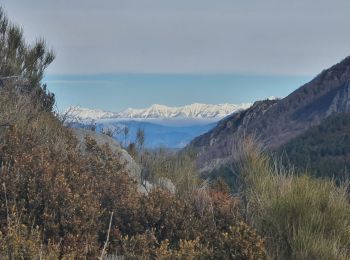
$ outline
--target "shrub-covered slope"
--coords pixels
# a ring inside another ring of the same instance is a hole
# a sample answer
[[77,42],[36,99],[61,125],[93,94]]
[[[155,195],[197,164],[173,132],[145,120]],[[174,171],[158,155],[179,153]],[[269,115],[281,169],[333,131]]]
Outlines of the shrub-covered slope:
[[53,112],[54,96],[46,91],[41,81],[45,68],[53,59],[52,53],[47,51],[42,41],[32,46],[27,44],[23,38],[21,28],[8,22],[6,15],[0,11],[0,106],[0,259],[102,259],[108,254],[117,254],[128,259],[185,259],[204,258],[223,259],[227,258],[244,259],[265,259],[266,255],[263,240],[252,227],[247,224],[240,212],[240,200],[221,190],[212,189],[193,180],[193,185],[185,185],[181,193],[171,193],[167,190],[155,189],[147,193],[139,193],[138,184],[128,173],[127,162],[114,146],[96,136],[97,141],[89,136],[74,135],[71,129],[66,128]]
[[172,194],[166,190],[156,189],[147,194],[139,193],[137,182],[127,174],[124,160],[119,153],[114,151],[104,142],[99,145],[93,138],[86,136],[84,142],[84,152],[79,148],[80,144],[70,129],[65,128],[61,122],[50,112],[44,110],[33,102],[32,97],[17,91],[13,86],[7,86],[0,90],[0,122],[12,122],[0,128],[0,181],[1,185],[0,202],[0,259],[35,258],[39,256],[49,259],[96,258],[104,252],[109,253],[117,252],[129,259],[152,259],[190,258],[199,257],[221,259],[226,257],[263,259],[265,255],[263,240],[257,234],[245,221],[239,210],[240,200],[223,191],[195,184],[182,189],[182,193]]

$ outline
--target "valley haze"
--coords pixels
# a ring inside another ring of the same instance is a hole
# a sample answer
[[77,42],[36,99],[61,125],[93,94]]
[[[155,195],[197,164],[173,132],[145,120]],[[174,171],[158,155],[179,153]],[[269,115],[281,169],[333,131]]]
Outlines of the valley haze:
[[[192,139],[205,133],[216,126],[217,122],[229,115],[246,109],[250,107],[251,103],[233,104],[220,104],[216,105],[195,103],[193,104],[180,107],[171,107],[156,104],[144,109],[134,109],[130,108],[120,112],[113,112],[96,109],[83,108],[76,106],[68,108],[66,112],[73,127],[80,128],[86,128],[95,123],[96,131],[100,131],[107,129],[111,130],[129,128],[130,134],[126,143],[129,143],[136,139],[137,129],[144,129],[146,136],[145,147],[150,148],[160,148],[177,149],[185,147]],[[126,141],[122,133],[118,133],[113,137],[122,143]]]

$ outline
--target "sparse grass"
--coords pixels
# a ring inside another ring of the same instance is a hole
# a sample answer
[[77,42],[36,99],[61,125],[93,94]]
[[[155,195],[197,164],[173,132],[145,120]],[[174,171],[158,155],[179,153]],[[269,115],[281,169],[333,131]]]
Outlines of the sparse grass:
[[347,182],[337,186],[334,181],[313,178],[305,175],[297,176],[290,168],[286,168],[263,152],[253,139],[246,138],[242,143],[240,154],[240,173],[243,178],[245,188],[243,194],[246,202],[247,216],[251,222],[267,239],[267,246],[271,259],[350,259],[350,208],[348,194],[346,190]]
[[161,178],[166,178],[172,181],[176,188],[177,194],[183,196],[190,195],[196,189],[200,187],[203,183],[203,181],[200,177],[197,171],[195,161],[195,156],[191,151],[187,151],[180,154],[173,154],[161,149],[160,150],[151,152],[147,152],[142,155],[142,159],[140,160],[149,173],[149,178],[155,182]]

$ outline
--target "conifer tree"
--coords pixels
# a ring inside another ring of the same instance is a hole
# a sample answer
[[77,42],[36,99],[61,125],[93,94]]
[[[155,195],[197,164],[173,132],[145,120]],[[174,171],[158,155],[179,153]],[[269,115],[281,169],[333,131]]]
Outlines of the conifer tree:
[[51,64],[54,59],[54,52],[48,49],[44,40],[39,38],[33,45],[28,44],[25,40],[23,35],[23,31],[21,27],[10,22],[3,8],[0,6],[0,78],[1,80],[0,85],[4,86],[7,82],[14,86],[20,86],[22,91],[25,91],[32,94],[43,108],[51,111],[54,103],[54,95],[47,92],[46,85],[41,85],[41,81],[43,78],[45,69]]

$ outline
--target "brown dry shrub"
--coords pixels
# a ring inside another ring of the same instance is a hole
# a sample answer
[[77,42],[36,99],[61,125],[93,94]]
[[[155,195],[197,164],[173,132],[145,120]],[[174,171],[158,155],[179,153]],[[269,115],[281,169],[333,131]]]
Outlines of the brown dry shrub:
[[[156,189],[145,195],[137,192],[137,183],[124,172],[124,166],[119,159],[119,154],[115,154],[107,145],[99,146],[94,139],[87,137],[85,141],[86,151],[77,150],[77,142],[70,130],[66,128],[51,114],[31,106],[29,102],[23,115],[7,114],[12,123],[10,127],[1,131],[0,140],[0,182],[2,186],[0,196],[0,258],[35,258],[39,256],[46,258],[95,258],[100,256],[102,249],[106,243],[107,252],[118,252],[130,258],[141,259],[155,258],[164,259],[220,258],[226,255],[233,255],[238,259],[257,259],[265,254],[261,238],[253,232],[249,226],[241,225],[242,218],[239,213],[239,200],[223,190],[215,190],[205,186],[199,187],[192,185],[186,192],[186,196]],[[24,107],[16,102],[23,102],[13,97],[5,100],[9,105],[2,104],[1,109],[5,111],[7,107]],[[106,241],[112,212],[113,216],[108,241]]]

